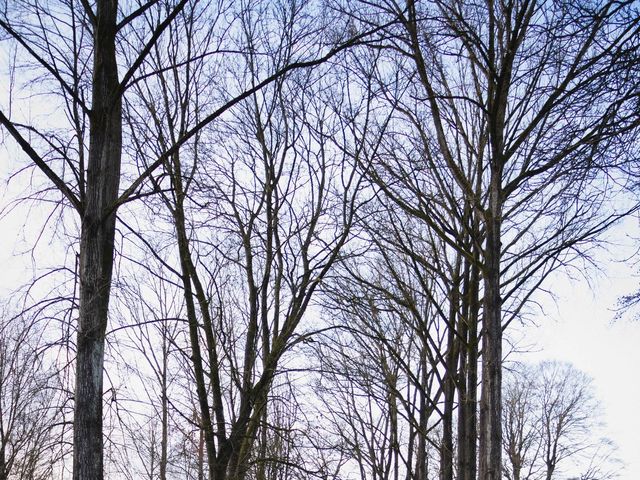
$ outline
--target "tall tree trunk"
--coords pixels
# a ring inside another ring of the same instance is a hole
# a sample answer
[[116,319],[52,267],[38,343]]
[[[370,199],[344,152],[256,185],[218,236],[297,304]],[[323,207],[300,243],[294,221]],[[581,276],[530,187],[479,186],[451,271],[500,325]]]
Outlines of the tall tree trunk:
[[501,174],[500,169],[492,165],[489,199],[489,206],[485,214],[486,236],[484,286],[484,306],[482,340],[483,344],[482,363],[482,383],[480,409],[479,476],[480,480],[501,480],[501,407],[501,388],[502,336],[500,282],[500,252],[501,246],[500,237],[501,231],[500,180]]
[[[182,179],[182,167],[179,153],[172,155],[171,171],[170,172],[175,199],[175,205],[168,206],[172,211],[178,244],[184,296],[189,324],[189,332],[192,351],[191,361],[194,371],[202,431],[209,479],[222,480],[226,477],[226,460],[220,460],[226,441],[225,436],[224,417],[218,371],[218,363],[212,325],[205,293],[192,261],[185,215],[184,202],[186,195]],[[207,341],[207,351],[209,355],[209,375],[210,385],[206,384],[204,363],[200,343],[200,329],[196,306],[196,299],[204,322],[204,329]],[[213,388],[213,406],[218,419],[218,432],[214,432],[209,400],[209,388]],[[218,444],[216,449],[216,434],[218,438]]]
[[168,457],[168,393],[167,395],[168,383],[167,379],[168,371],[169,341],[167,338],[168,334],[167,330],[166,321],[162,327],[163,336],[162,340],[163,344],[163,353],[161,379],[161,411],[162,421],[160,467],[159,480],[166,480]]
[[480,275],[477,258],[478,254],[477,249],[469,241],[468,249],[474,252],[475,260],[465,259],[462,294],[462,315],[460,319],[458,329],[462,345],[460,349],[458,389],[459,405],[457,438],[458,442],[457,470],[459,480],[476,480],[477,414],[477,381],[478,341],[477,329],[479,314],[479,289]]
[[420,359],[421,381],[422,388],[419,394],[420,403],[419,414],[419,426],[417,434],[418,439],[415,457],[416,457],[414,470],[415,472],[414,478],[417,480],[427,480],[428,467],[427,444],[427,434],[429,418],[429,407],[427,399],[428,373],[429,365],[426,353],[428,346],[423,343],[420,353]]
[[94,30],[94,56],[90,143],[85,196],[82,215],[80,250],[80,289],[79,326],[77,334],[76,379],[74,418],[74,447],[73,480],[103,480],[102,406],[104,349],[113,261],[116,213],[111,211],[117,199],[120,175],[122,140],[122,116],[115,47],[117,0],[99,0],[97,4],[96,23]]
[[[198,480],[204,480],[204,471],[205,459],[204,461],[205,453],[205,438],[204,431],[201,427],[198,436],[199,441],[198,442],[198,452],[197,477]],[[200,417],[196,415],[197,419]]]
[[[443,430],[442,439],[440,447],[440,480],[453,480],[453,413],[455,389],[455,383],[454,379],[455,371],[450,371],[451,368],[455,369],[455,365],[457,358],[454,347],[451,343],[447,355],[447,371],[444,377],[444,408],[442,422],[443,420]],[[452,337],[455,335],[452,330],[449,336],[449,341],[455,341]]]
[[501,7],[491,0],[487,4],[489,12],[488,25],[489,38],[488,58],[500,73],[489,78],[487,93],[487,130],[490,149],[488,199],[488,204],[484,214],[484,224],[486,235],[484,257],[484,303],[482,341],[482,382],[480,412],[479,472],[481,480],[501,480],[502,426],[502,345],[501,258],[502,194],[502,179],[505,162],[504,150],[505,127],[507,107],[511,77],[511,69],[517,45],[504,45],[500,40]]
[[459,399],[460,405],[458,419],[458,480],[476,480],[477,414],[478,350],[478,338],[477,329],[479,314],[479,267],[475,264],[470,266],[469,278],[465,280],[464,295],[465,299],[464,318],[460,327],[466,346],[460,349],[460,359]]
[[444,387],[443,433],[440,448],[440,480],[453,480],[453,413],[457,370],[459,341],[457,331],[457,319],[460,315],[460,292],[461,278],[460,274],[462,258],[458,255],[454,274],[452,280],[452,286],[449,295],[450,304],[449,309],[447,349],[446,358],[446,371],[444,375]]
[[258,480],[267,480],[267,464],[266,457],[267,459],[268,435],[267,425],[268,419],[268,410],[266,404],[260,417],[262,418],[260,429],[260,438],[258,448],[258,463],[256,468],[255,479]]
[[6,444],[4,440],[4,436],[0,430],[0,440],[1,444],[0,445],[0,480],[7,480],[9,471],[8,473],[7,469],[5,452],[6,448]]
[[[177,198],[176,207],[173,213],[178,241],[184,296],[188,320],[190,342],[192,351],[191,357],[195,380],[198,400],[200,424],[204,440],[209,475],[209,479],[222,480],[224,477],[215,472],[216,458],[215,438],[212,425],[207,388],[200,345],[199,327],[192,287],[192,281],[189,271],[190,254],[188,245],[189,239],[186,237],[182,188],[173,186],[177,191]],[[173,182],[180,182],[179,175],[174,175]]]

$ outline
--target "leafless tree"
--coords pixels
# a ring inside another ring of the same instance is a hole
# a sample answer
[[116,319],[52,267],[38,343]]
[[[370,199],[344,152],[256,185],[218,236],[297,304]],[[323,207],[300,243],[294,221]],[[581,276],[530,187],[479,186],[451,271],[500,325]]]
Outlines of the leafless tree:
[[36,480],[50,478],[59,461],[57,455],[61,450],[55,446],[60,440],[64,419],[57,407],[60,390],[59,380],[56,369],[51,367],[39,347],[38,325],[29,319],[21,316],[12,316],[4,309],[0,325],[0,478],[4,480],[27,478]]
[[[140,73],[151,52],[188,4],[194,10],[205,9],[223,20],[224,25],[215,24],[217,45],[201,55],[214,58],[224,46],[222,40],[232,36],[237,18],[226,14],[230,7],[225,2],[213,3],[193,1],[125,3],[109,0],[70,2],[64,1],[45,3],[26,1],[3,7],[0,24],[5,38],[9,38],[18,48],[20,66],[27,65],[33,70],[20,79],[18,87],[30,88],[52,100],[52,113],[40,123],[23,117],[35,96],[30,95],[19,105],[0,111],[0,122],[24,153],[58,192],[50,197],[72,207],[79,220],[79,309],[76,352],[76,381],[74,435],[74,479],[103,479],[102,404],[104,349],[113,266],[117,210],[123,204],[150,193],[146,186],[150,175],[208,125],[230,108],[288,72],[322,63],[361,39],[365,32],[343,41],[316,44],[290,56],[291,62],[268,74],[233,96],[225,96],[193,125],[167,146],[154,161],[145,165],[130,165],[122,160],[123,130],[122,106],[131,97],[132,86],[147,75],[155,75],[162,72]],[[161,68],[189,70],[191,58],[182,64],[165,65]],[[123,176],[129,182],[123,190],[119,187]],[[55,126],[65,123],[66,128],[52,128],[51,117]]]
[[[108,453],[123,459],[133,451],[124,444],[137,430],[157,407],[160,433],[137,445],[147,476],[169,477],[171,421],[186,457],[179,467],[186,476],[219,480],[275,476],[337,476],[347,457],[355,461],[363,476],[423,478],[435,467],[429,454],[437,449],[440,480],[475,480],[477,464],[481,480],[499,480],[502,470],[502,336],[553,270],[585,258],[584,251],[612,223],[635,209],[610,202],[638,152],[640,15],[635,1],[559,3],[525,0],[478,3],[463,0],[326,2],[169,0],[123,1],[19,0],[0,9],[1,40],[12,49],[6,73],[11,95],[0,109],[0,125],[29,161],[23,172],[34,173],[35,198],[54,203],[68,244],[75,246],[71,307],[62,322],[70,333],[77,313],[77,342],[66,341],[75,358],[74,480],[104,478],[104,429],[108,428]],[[307,341],[326,357],[318,375],[337,388],[322,391],[334,426],[347,425],[349,434],[334,432],[339,452],[327,462],[318,437],[297,433],[298,424],[313,425],[296,406],[304,404],[281,378],[292,378],[283,362]],[[144,412],[133,412],[119,393],[129,372],[138,384],[149,375],[155,379]],[[179,305],[127,284],[128,268],[144,270],[161,292],[171,290]],[[333,320],[307,321],[322,287],[337,315]],[[104,415],[105,347],[114,376],[106,381],[112,402]],[[145,360],[125,373],[132,339]],[[112,292],[118,293],[117,326],[107,335]],[[561,457],[548,441],[545,462],[550,476]],[[181,378],[180,394],[170,398],[169,378]],[[307,461],[298,444],[314,445],[316,456]],[[138,289],[141,302],[119,302]],[[114,290],[114,273],[124,275]],[[478,376],[482,396],[477,410]]]
[[[379,54],[376,65],[377,91],[390,110],[383,119],[387,134],[372,163],[371,178],[399,208],[421,220],[478,268],[482,284],[482,363],[479,442],[479,475],[482,480],[499,480],[501,473],[501,374],[503,329],[521,312],[527,300],[553,269],[574,261],[580,248],[631,209],[616,209],[614,203],[606,203],[614,189],[607,170],[631,160],[636,149],[638,78],[618,72],[631,70],[631,59],[637,59],[639,27],[637,7],[631,2],[578,3],[570,6],[528,1],[475,3],[462,1],[406,2],[359,2],[343,11],[356,23],[399,21],[370,44]],[[461,242],[448,218],[462,218],[467,205],[474,220],[466,225],[476,225],[469,242]],[[467,461],[468,473],[473,477],[475,466]],[[475,244],[477,256],[468,248]]]
[[[282,465],[284,460],[267,456],[275,437],[286,438],[285,419],[270,418],[280,410],[271,392],[281,359],[297,341],[297,331],[315,291],[338,258],[341,248],[346,243],[355,210],[360,178],[329,140],[340,133],[341,124],[322,92],[332,90],[328,68],[319,73],[308,71],[284,75],[245,101],[216,124],[217,129],[197,136],[191,149],[171,155],[152,179],[168,212],[180,262],[173,272],[182,288],[189,331],[191,356],[207,476],[217,479],[262,476]],[[139,156],[150,150],[154,158],[162,152],[194,122],[198,122],[205,103],[218,92],[204,72],[199,52],[210,38],[193,35],[184,43],[179,33],[168,37],[170,64],[179,62],[173,55],[190,55],[196,58],[188,71],[170,71],[138,85],[140,103],[131,106],[131,122],[138,122],[134,144]],[[232,63],[235,73],[227,79],[226,90],[250,91],[265,77],[293,63],[298,49],[312,48],[310,30],[316,27],[312,16],[292,2],[241,6],[238,10],[238,35],[235,48],[247,52]],[[204,20],[187,8],[183,28],[197,30]],[[156,48],[150,68],[160,71],[164,53]],[[147,114],[152,118],[152,131],[142,120]]]
[[[343,440],[349,447],[353,460],[360,465],[362,479],[371,475],[381,478],[424,478],[447,465],[453,470],[453,425],[459,354],[461,343],[457,333],[462,316],[458,302],[461,285],[449,279],[461,277],[456,257],[446,258],[443,243],[419,222],[403,213],[371,203],[363,215],[368,226],[358,239],[367,245],[366,253],[355,256],[334,273],[325,290],[325,312],[331,319],[332,333],[325,334],[315,342],[319,373],[318,388],[326,403],[326,408],[336,431],[342,430]],[[432,458],[437,450],[440,460]]]
[[551,480],[559,475],[577,475],[581,479],[599,479],[616,478],[619,472],[619,466],[615,460],[615,451],[610,442],[601,436],[600,406],[594,396],[592,381],[589,377],[568,363],[544,362],[537,365],[517,365],[507,376],[504,388],[503,425],[504,429],[503,446],[505,454],[504,475],[510,480],[531,480],[540,479]]

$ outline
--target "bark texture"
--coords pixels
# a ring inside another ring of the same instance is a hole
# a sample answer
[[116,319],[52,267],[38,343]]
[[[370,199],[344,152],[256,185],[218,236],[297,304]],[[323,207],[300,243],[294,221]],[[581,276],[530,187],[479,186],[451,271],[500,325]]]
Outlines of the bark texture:
[[116,215],[112,210],[117,198],[120,175],[122,140],[122,117],[115,47],[117,0],[102,0],[97,2],[96,22],[94,29],[94,57],[92,102],[86,192],[83,205],[80,250],[80,294],[79,325],[77,337],[76,381],[74,419],[74,447],[73,480],[103,480],[102,404],[104,349],[113,261]]
[[479,308],[478,294],[479,290],[479,270],[477,263],[469,267],[469,272],[465,276],[465,305],[463,309],[464,317],[460,327],[462,337],[465,341],[465,348],[460,348],[460,378],[458,383],[460,408],[458,419],[458,479],[463,480],[476,480],[477,412],[477,394],[478,374],[477,370],[478,356],[478,341],[477,328]]
[[501,426],[502,348],[501,300],[500,291],[500,228],[499,173],[493,173],[489,196],[489,207],[486,224],[487,234],[485,257],[485,272],[484,285],[485,291],[482,340],[483,344],[482,363],[482,383],[480,407],[479,470],[479,480],[501,480],[502,430]]

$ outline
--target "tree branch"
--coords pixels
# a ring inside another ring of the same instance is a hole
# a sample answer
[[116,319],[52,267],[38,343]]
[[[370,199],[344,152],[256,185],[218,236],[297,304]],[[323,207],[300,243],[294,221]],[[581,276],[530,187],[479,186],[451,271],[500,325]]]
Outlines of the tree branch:
[[0,109],[0,123],[4,126],[26,154],[27,154],[36,165],[52,182],[56,187],[71,203],[78,213],[82,214],[83,208],[81,202],[70,188],[66,184],[47,164],[42,158],[33,148],[17,129],[13,123],[4,114]]
[[140,185],[164,162],[181,148],[184,144],[201,131],[205,127],[234,106],[290,72],[299,69],[317,66],[329,60],[345,50],[361,43],[363,39],[396,23],[395,20],[358,35],[335,47],[323,56],[312,60],[294,62],[284,67],[251,88],[238,95],[210,114],[185,133],[168,149],[162,154],[124,191],[106,215],[109,215],[121,205],[128,202]]

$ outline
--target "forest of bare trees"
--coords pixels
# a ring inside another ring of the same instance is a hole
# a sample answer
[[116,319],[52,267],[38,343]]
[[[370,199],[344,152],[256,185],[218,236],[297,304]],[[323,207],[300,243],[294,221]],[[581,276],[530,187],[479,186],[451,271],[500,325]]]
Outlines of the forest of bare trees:
[[534,365],[507,362],[509,332],[535,313],[538,299],[553,290],[550,280],[570,269],[594,268],[592,253],[612,226],[638,211],[638,134],[640,130],[640,4],[623,0],[429,0],[4,0],[0,5],[2,159],[8,164],[0,221],[4,231],[21,227],[25,254],[34,278],[0,300],[0,479],[413,480],[602,480],[617,477],[614,445],[601,434],[591,379],[567,363],[549,362]]

